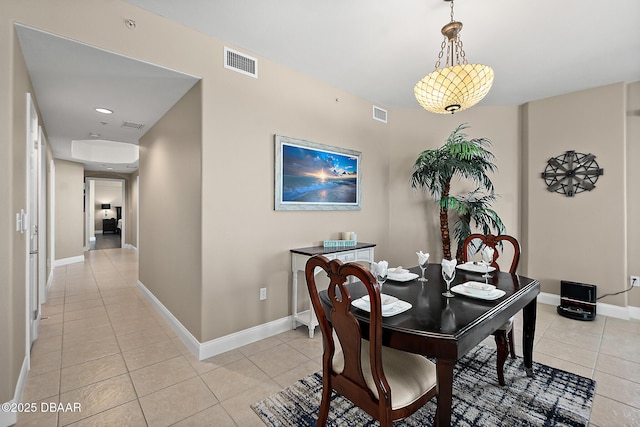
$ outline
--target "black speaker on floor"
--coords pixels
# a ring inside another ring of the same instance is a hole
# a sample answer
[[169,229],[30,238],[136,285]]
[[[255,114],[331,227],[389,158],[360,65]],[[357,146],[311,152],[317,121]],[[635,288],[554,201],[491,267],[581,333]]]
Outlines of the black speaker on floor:
[[596,315],[596,286],[593,285],[561,280],[561,303],[557,308],[558,314],[570,318],[580,320],[594,320]]

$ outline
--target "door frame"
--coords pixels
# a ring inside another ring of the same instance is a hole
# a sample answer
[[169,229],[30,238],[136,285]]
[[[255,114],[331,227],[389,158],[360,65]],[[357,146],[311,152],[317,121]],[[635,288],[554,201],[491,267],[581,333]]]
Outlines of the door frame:
[[[26,211],[22,216],[21,233],[27,233],[25,237],[25,284],[26,350],[27,364],[30,369],[30,352],[31,346],[38,336],[41,313],[41,303],[39,297],[37,277],[38,273],[38,247],[36,251],[35,266],[32,259],[32,229],[40,224],[36,221],[33,225],[31,218],[33,209],[37,210],[34,214],[38,214],[39,194],[38,194],[40,167],[39,169],[40,157],[40,129],[38,125],[39,119],[31,94],[27,92],[26,97],[26,186],[25,190],[26,206]],[[35,159],[36,182],[33,184],[32,169],[32,149],[37,151]],[[33,287],[32,280],[36,280],[34,290]],[[31,204],[35,200],[35,207]],[[39,229],[35,228],[36,234]]]
[[85,177],[85,196],[84,200],[85,216],[85,249],[86,251],[90,250],[90,221],[95,220],[94,215],[90,215],[89,212],[94,210],[94,206],[91,206],[94,196],[91,189],[90,181],[117,181],[121,183],[121,199],[122,197],[121,212],[123,221],[121,230],[120,231],[121,244],[120,248],[125,248],[126,242],[125,244],[126,226],[127,223],[126,218],[126,193],[127,181],[123,178],[112,178],[90,177]]

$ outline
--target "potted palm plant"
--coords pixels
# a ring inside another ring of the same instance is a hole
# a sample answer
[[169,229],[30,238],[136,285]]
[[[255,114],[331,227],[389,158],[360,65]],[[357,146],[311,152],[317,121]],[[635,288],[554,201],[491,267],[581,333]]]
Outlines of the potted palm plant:
[[[488,149],[492,142],[486,138],[469,138],[463,131],[469,127],[465,124],[460,124],[449,136],[442,147],[422,151],[415,162],[410,182],[412,187],[428,192],[439,205],[439,214],[441,235],[444,258],[451,259],[451,238],[449,228],[449,212],[453,210],[458,216],[454,228],[454,236],[458,243],[457,250],[457,257],[460,262],[462,241],[471,233],[471,224],[480,229],[486,234],[495,229],[498,235],[504,233],[504,225],[495,211],[490,207],[495,198],[494,187],[488,173],[495,171],[494,156]],[[478,186],[474,191],[461,196],[451,195],[451,182],[454,177],[469,179]]]

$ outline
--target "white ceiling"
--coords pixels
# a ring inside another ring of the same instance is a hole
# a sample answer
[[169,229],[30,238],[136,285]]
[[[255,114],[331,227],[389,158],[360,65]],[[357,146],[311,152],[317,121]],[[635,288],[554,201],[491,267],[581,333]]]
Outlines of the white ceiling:
[[[27,27],[16,25],[17,32],[48,137],[55,158],[76,161],[85,164],[85,169],[113,172],[130,173],[138,168],[138,161],[130,161],[130,156],[124,161],[118,161],[113,155],[104,158],[98,154],[106,149],[116,154],[121,143],[138,144],[139,138],[181,98],[199,80],[194,77],[126,57]],[[85,156],[72,156],[72,143],[74,141],[94,140],[94,151],[102,161],[84,161]],[[105,115],[95,111],[95,107],[104,107],[112,110],[113,114]],[[143,125],[140,129],[122,126],[125,121]],[[108,142],[119,142],[111,147],[107,147]]]
[[[418,80],[433,70],[442,41],[440,28],[449,21],[450,3],[441,0],[193,0],[124,0],[130,3],[222,40],[227,44],[251,55],[265,57],[360,96],[383,108],[420,108],[413,97],[413,87]],[[494,87],[479,105],[519,105],[530,101],[613,83],[640,81],[640,0],[456,0],[454,17],[465,24],[461,35],[468,61],[489,64],[495,71]],[[56,157],[66,158],[65,140],[88,139],[89,132],[101,133],[101,138],[133,143],[198,80],[192,77],[21,27],[19,34],[36,94]],[[116,110],[108,125],[102,125],[93,109],[99,103]],[[141,131],[119,128],[124,120],[145,124]]]

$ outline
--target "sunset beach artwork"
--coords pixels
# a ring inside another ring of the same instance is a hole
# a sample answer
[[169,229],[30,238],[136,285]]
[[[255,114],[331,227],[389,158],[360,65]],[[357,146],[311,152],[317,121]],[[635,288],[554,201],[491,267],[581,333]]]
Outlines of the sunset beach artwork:
[[324,146],[307,142],[305,145],[281,141],[279,147],[280,153],[280,170],[278,174],[280,181],[276,204],[281,206],[294,205],[304,210],[306,206],[320,208],[327,207],[331,208],[350,207],[359,208],[359,169],[360,153],[333,147]]

